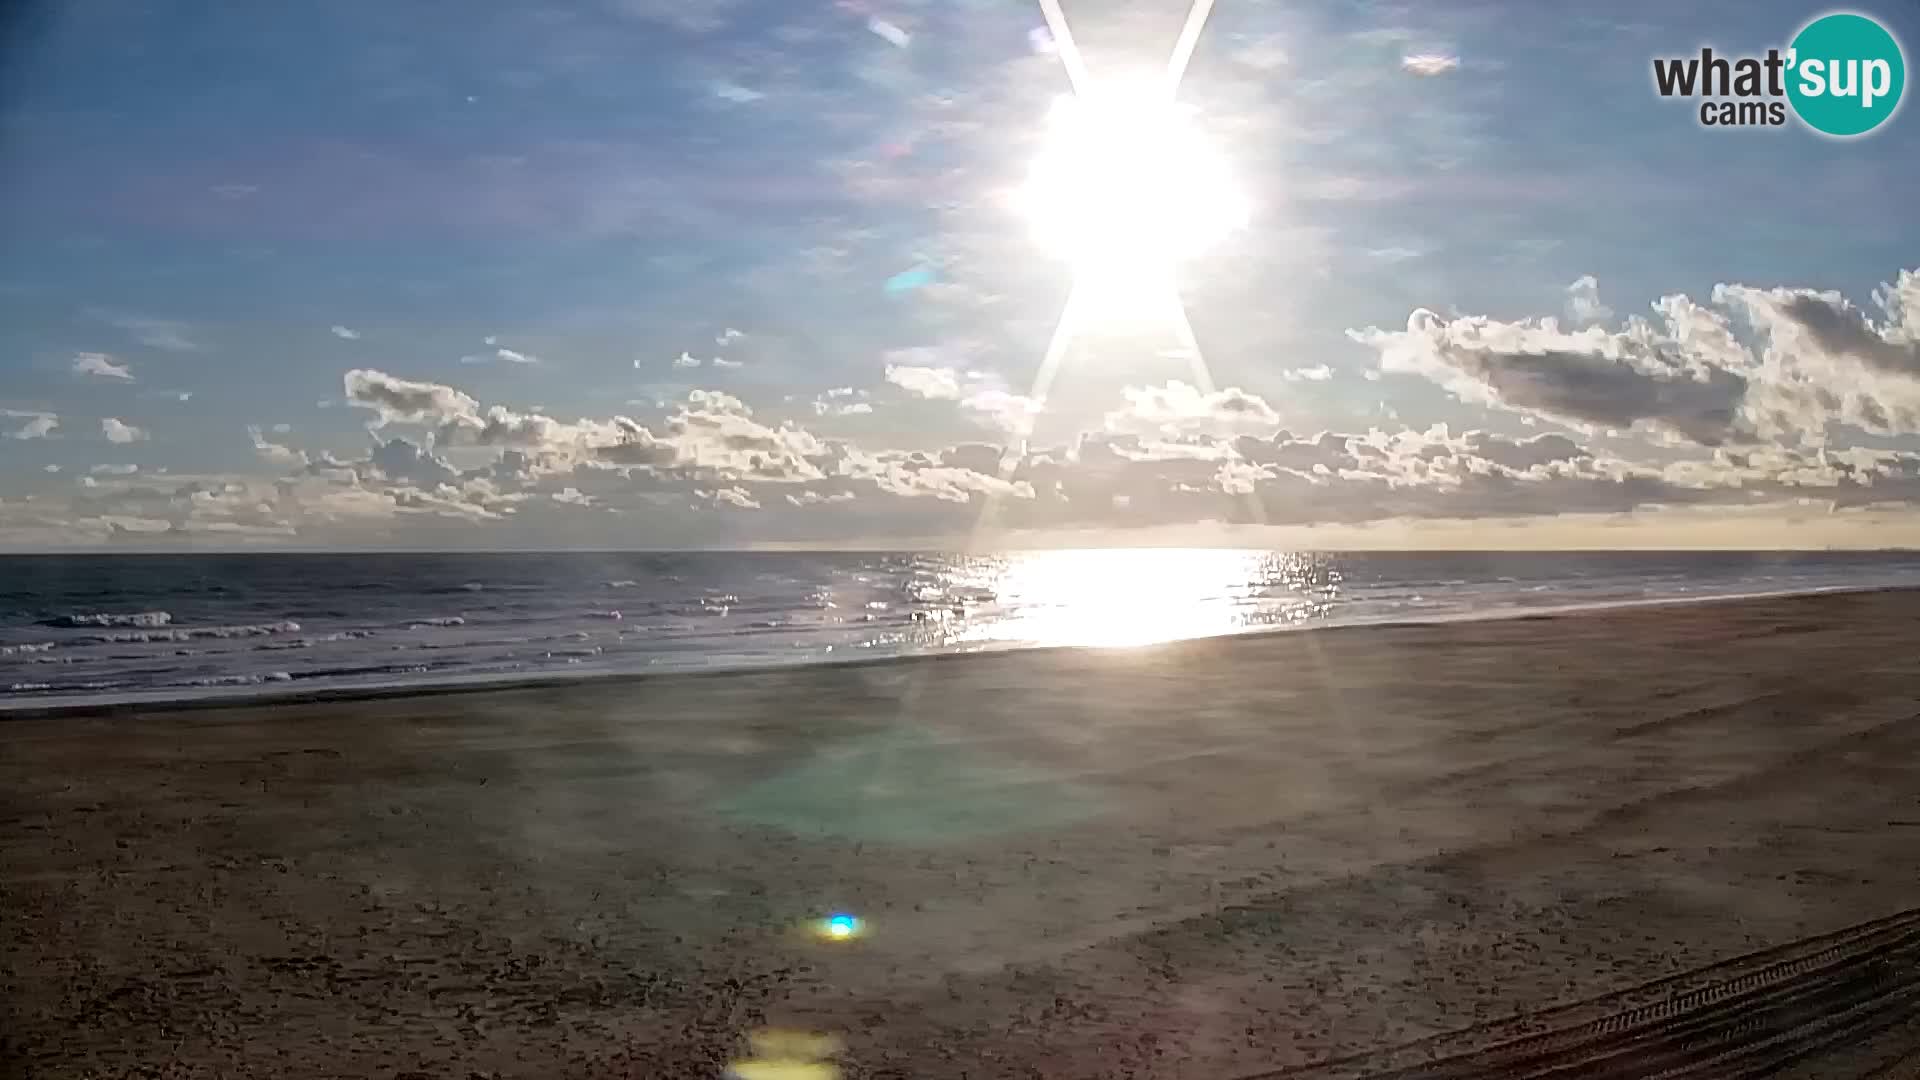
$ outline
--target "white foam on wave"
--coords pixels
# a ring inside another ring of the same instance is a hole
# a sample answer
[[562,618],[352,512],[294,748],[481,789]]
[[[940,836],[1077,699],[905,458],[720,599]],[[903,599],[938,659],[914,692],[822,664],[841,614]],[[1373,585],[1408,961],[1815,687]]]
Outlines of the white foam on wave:
[[373,630],[345,630],[326,634],[283,640],[265,642],[252,647],[257,651],[271,651],[305,649],[326,643],[364,639],[375,635]]
[[45,620],[44,625],[63,627],[160,627],[172,624],[173,616],[167,611],[148,611],[131,613],[71,613]]
[[55,648],[57,643],[53,642],[39,642],[4,646],[0,646],[0,656],[13,656],[45,652]]
[[183,680],[171,685],[183,687],[202,688],[261,685],[267,683],[292,681],[293,676],[289,672],[276,671],[256,674],[213,676]]
[[198,627],[130,631],[86,636],[74,640],[80,644],[127,644],[165,642],[183,642],[202,639],[227,639],[266,636],[284,633],[298,633],[301,629],[300,624],[289,619],[271,623],[228,626]]
[[408,628],[417,630],[421,629],[444,628],[463,626],[467,623],[463,616],[446,616],[414,620],[410,623]]

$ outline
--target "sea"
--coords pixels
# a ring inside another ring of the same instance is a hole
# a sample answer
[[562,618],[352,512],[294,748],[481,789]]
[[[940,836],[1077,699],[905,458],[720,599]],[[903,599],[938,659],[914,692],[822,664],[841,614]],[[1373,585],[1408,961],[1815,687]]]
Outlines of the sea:
[[1920,585],[1920,554],[1895,552],[1725,553],[1326,553],[1209,549],[1132,548],[971,553],[656,552],[288,554],[0,555],[0,708],[431,685],[620,673],[754,668],[877,657],[1039,647],[1124,647],[1212,635],[1350,625],[1473,619],[1668,601]]

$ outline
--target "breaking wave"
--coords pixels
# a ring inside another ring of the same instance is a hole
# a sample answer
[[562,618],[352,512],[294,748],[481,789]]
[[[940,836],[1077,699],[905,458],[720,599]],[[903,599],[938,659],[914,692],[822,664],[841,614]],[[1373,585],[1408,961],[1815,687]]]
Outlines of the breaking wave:
[[172,623],[174,617],[167,611],[148,611],[133,613],[77,613],[60,615],[43,621],[42,625],[69,628],[94,627],[162,627]]

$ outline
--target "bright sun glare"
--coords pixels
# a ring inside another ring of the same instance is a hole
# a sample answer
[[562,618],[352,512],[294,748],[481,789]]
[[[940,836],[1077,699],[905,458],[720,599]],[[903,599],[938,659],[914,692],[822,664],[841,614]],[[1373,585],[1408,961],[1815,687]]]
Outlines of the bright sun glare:
[[1049,116],[1045,141],[1019,198],[1039,244],[1073,264],[1077,292],[1102,298],[1102,306],[1131,304],[1166,291],[1173,265],[1206,249],[1245,223],[1249,207],[1219,152],[1157,81],[1141,81],[1092,86],[1056,102]]
[[1258,605],[1264,553],[1221,549],[1099,549],[1091,550],[1026,552],[1011,559],[991,584],[1011,616],[983,621],[961,639],[1022,642],[1051,646],[1130,647],[1226,634],[1247,628],[1249,616]]

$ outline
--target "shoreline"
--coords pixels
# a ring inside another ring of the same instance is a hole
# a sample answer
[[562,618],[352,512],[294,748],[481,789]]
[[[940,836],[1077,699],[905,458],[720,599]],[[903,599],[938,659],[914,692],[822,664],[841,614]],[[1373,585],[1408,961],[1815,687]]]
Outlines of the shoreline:
[[185,713],[291,705],[320,705],[386,701],[399,699],[577,688],[585,690],[681,679],[702,680],[816,669],[857,669],[941,661],[948,662],[1044,652],[1135,652],[1277,636],[1408,629],[1497,622],[1603,617],[1610,613],[1683,606],[1756,603],[1806,597],[1920,593],[1920,585],[1845,585],[1804,589],[1648,598],[1472,612],[1418,619],[1389,619],[1310,626],[1265,627],[1127,646],[1015,644],[960,650],[858,657],[798,660],[787,664],[748,664],[661,670],[619,670],[470,676],[408,682],[274,689],[272,684],[245,687],[141,691],[104,697],[32,700],[16,705],[0,697],[0,726],[13,721],[71,718],[99,718],[152,712]]

